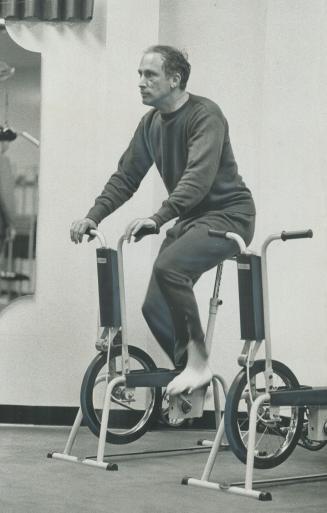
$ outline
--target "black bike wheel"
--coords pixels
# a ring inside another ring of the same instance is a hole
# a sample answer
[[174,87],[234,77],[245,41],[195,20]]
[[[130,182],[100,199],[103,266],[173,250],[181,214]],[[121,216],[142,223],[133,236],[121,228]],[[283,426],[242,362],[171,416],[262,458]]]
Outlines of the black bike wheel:
[[[287,459],[296,446],[301,435],[303,422],[303,408],[292,406],[274,407],[274,419],[270,414],[270,404],[267,400],[258,410],[254,464],[256,468],[266,469],[277,466]],[[225,410],[225,428],[228,441],[233,452],[242,462],[246,463],[250,411],[252,402],[260,395],[265,393],[265,360],[257,360],[250,369],[250,388],[248,382],[246,369],[242,370],[236,377],[227,395]],[[288,367],[281,362],[272,361],[274,390],[290,389],[299,387],[298,380]]]
[[[126,389],[125,385],[117,385],[112,392],[110,413],[106,437],[107,442],[115,444],[125,444],[134,441],[142,436],[151,426],[154,420],[158,419],[161,402],[161,389],[153,387],[138,387],[131,389]],[[109,368],[107,362],[107,353],[99,353],[92,361],[87,369],[82,383],[80,396],[83,418],[86,424],[95,435],[99,437],[104,397],[107,383],[114,378],[122,375],[121,346],[114,346],[110,351]],[[129,346],[130,368],[131,372],[138,370],[152,371],[156,369],[156,365],[147,353],[137,347]]]

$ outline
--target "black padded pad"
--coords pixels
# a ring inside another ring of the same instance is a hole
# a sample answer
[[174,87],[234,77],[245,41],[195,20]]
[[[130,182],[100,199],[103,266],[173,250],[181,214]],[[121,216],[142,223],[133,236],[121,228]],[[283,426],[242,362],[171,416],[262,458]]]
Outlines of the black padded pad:
[[320,406],[327,405],[327,387],[317,387],[307,388],[303,387],[303,388],[288,390],[274,391],[270,393],[271,397],[271,406]]
[[164,387],[182,371],[180,370],[157,369],[156,371],[150,371],[152,372],[142,370],[132,371],[126,375],[126,387]]

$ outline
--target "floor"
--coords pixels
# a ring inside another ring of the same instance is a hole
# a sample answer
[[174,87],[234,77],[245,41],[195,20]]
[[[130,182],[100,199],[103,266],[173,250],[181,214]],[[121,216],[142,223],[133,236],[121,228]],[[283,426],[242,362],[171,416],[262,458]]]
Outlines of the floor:
[[[113,456],[124,452],[187,447],[194,446],[197,440],[204,437],[212,439],[214,433],[180,429],[149,432],[138,441],[128,446],[107,446],[113,455],[111,459],[119,465],[119,472],[108,472],[94,468],[47,458],[47,453],[52,450],[62,451],[69,432],[68,428],[15,426],[1,425],[0,430],[1,477],[0,482],[0,513],[7,513],[171,513],[224,513],[265,511],[271,513],[322,513],[327,511],[327,482],[268,487],[273,497],[272,502],[261,502],[220,492],[181,485],[181,479],[186,475],[199,478],[208,454],[201,449],[197,452],[146,456]],[[310,452],[298,447],[291,457],[281,466],[269,471],[256,471],[255,478],[260,479],[264,478],[327,472],[327,447],[317,452]],[[213,471],[212,480],[233,482],[244,479],[244,465],[239,462],[229,450],[219,452],[219,458]],[[76,455],[96,455],[96,439],[87,428],[81,428],[74,451]]]

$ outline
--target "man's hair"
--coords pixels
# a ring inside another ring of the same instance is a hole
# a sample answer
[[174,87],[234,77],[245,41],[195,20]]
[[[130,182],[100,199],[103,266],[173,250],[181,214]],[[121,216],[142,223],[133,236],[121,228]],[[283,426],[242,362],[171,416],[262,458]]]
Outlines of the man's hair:
[[187,56],[181,51],[171,46],[163,45],[154,45],[146,49],[145,53],[158,53],[162,56],[163,60],[163,68],[166,76],[170,77],[174,75],[175,73],[179,73],[181,77],[180,86],[181,90],[185,90],[187,82],[188,81],[191,69],[191,66],[187,59]]

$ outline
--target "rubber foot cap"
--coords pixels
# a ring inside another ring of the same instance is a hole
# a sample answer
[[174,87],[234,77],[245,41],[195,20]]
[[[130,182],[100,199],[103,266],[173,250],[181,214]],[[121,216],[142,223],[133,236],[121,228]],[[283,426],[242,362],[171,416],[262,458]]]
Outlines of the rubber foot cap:
[[47,458],[52,458],[53,454],[54,453],[49,453],[51,452],[47,453]]
[[188,485],[188,483],[189,477],[185,476],[184,476],[181,482],[182,485]]
[[270,492],[261,492],[259,496],[259,500],[262,501],[270,501],[272,500],[272,496]]
[[118,465],[116,464],[108,464],[106,470],[109,471],[118,471]]
[[204,445],[203,444],[203,439],[201,439],[197,441],[197,445],[200,446]]

